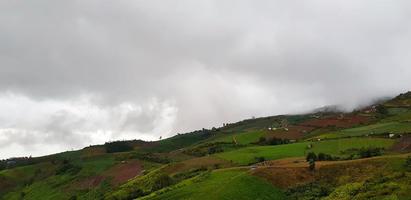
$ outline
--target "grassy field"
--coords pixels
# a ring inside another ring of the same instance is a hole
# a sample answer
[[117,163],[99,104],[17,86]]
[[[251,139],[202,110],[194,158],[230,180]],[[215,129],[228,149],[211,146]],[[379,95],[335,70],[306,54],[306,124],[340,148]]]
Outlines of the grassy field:
[[24,199],[43,200],[64,199],[68,199],[68,198],[58,186],[63,185],[67,183],[73,179],[69,176],[53,176],[45,180],[39,181],[38,181],[31,185],[26,187],[22,190],[18,192],[14,192],[8,193],[4,198],[3,196],[4,199],[17,200]]
[[162,199],[173,200],[197,200],[220,199],[225,199],[248,200],[246,199],[270,200],[285,199],[284,194],[278,189],[274,187],[269,183],[259,178],[249,175],[246,171],[236,170],[223,170],[221,171],[215,171],[199,177],[185,181],[175,186],[170,189],[166,189],[144,198],[146,200],[158,200]]
[[[342,151],[353,148],[370,147],[382,147],[387,148],[391,146],[394,142],[394,140],[387,139],[371,138],[347,138],[349,139],[329,140],[323,141],[311,143],[312,142],[306,142],[282,145],[270,146],[258,146],[248,147],[233,151],[216,154],[217,157],[242,165],[246,165],[257,161],[256,157],[263,157],[268,160],[273,160],[285,158],[290,157],[297,157],[304,156],[306,152],[313,151],[317,153],[321,152],[334,155],[340,155]],[[308,144],[313,144],[313,149],[307,149]]]
[[398,121],[396,122],[406,121],[410,121],[411,119],[411,111],[408,109],[405,110],[401,109],[397,109],[393,110],[390,110],[389,113],[391,113],[389,117],[386,118],[381,120],[381,122],[393,122]]
[[144,150],[151,152],[167,152],[171,151],[185,147],[192,145],[206,139],[212,135],[208,134],[204,134],[200,132],[195,132],[191,133],[177,135],[163,140],[158,141],[156,145]]
[[387,133],[395,133],[399,134],[411,132],[411,123],[409,122],[388,122],[384,123],[379,123],[366,126],[358,127],[354,128],[346,129],[339,131],[324,134],[317,137],[315,138],[333,138],[352,137],[370,135],[375,135]]
[[388,148],[394,144],[395,140],[379,138],[347,138],[349,139],[330,140],[317,142],[313,143],[313,147],[311,151],[315,152],[316,153],[320,153],[320,152],[329,154],[334,155],[342,155],[342,153],[341,152],[352,148],[373,147]]
[[265,133],[262,131],[249,131],[251,132],[247,132],[235,134],[231,134],[227,136],[220,138],[217,139],[213,142],[233,142],[233,137],[235,138],[238,144],[248,144],[256,142],[258,142],[258,141],[260,137],[264,136]]
[[256,157],[264,157],[265,159],[272,160],[284,158],[289,157],[296,157],[303,156],[306,148],[309,143],[294,143],[296,144],[291,144],[272,146],[262,146],[248,147],[233,151],[216,154],[217,157],[242,165],[247,165],[256,162]]

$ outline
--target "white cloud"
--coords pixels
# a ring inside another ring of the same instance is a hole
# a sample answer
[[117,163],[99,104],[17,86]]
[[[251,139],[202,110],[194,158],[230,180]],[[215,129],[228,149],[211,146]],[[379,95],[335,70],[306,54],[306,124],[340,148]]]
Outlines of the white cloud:
[[[0,119],[0,150],[2,158],[13,156],[35,155],[35,156],[72,149],[77,149],[92,144],[100,144],[112,140],[134,139],[139,138],[147,140],[153,140],[158,139],[157,135],[169,136],[173,127],[177,111],[178,110],[169,103],[152,99],[144,105],[138,106],[131,103],[123,103],[113,106],[102,106],[93,104],[93,97],[87,96],[82,96],[76,99],[61,101],[49,100],[35,101],[22,95],[17,95],[8,93],[0,96]],[[150,126],[148,130],[139,130],[145,126]]]

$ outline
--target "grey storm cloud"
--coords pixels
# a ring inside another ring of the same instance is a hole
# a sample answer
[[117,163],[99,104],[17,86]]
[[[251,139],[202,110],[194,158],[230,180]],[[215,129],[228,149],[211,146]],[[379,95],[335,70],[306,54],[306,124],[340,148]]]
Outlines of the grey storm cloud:
[[30,1],[16,1],[6,0],[0,2],[0,145],[0,157],[47,154],[111,140],[140,138],[152,140],[182,132],[207,127],[218,126],[225,122],[232,122],[255,116],[305,112],[326,105],[339,105],[348,110],[361,106],[381,97],[394,95],[410,89],[411,61],[411,3],[407,1],[332,1],[322,0],[296,1],[292,0],[276,1],[231,1],[227,0],[173,1],[106,1],[88,0],[58,1],[52,0]]

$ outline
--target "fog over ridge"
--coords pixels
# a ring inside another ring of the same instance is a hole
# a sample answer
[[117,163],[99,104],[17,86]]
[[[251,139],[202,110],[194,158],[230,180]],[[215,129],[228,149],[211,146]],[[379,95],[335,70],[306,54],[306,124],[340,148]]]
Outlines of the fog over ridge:
[[408,24],[411,19],[411,3],[407,1],[344,1],[332,2],[324,0],[292,1],[202,1],[108,1],[84,0],[64,1],[43,0],[34,2],[0,1],[0,158],[29,155],[43,155],[118,139],[139,139],[152,140],[202,128],[208,128],[249,118],[282,114],[302,113],[327,105],[338,105],[347,111],[366,105],[382,97],[393,96],[411,89],[411,28]]

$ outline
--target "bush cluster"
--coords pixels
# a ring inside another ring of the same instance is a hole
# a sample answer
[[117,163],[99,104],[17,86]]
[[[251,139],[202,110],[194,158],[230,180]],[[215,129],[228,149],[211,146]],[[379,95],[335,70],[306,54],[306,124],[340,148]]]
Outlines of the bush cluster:
[[373,147],[370,147],[366,148],[359,148],[361,149],[355,148],[349,149],[345,151],[341,152],[344,154],[348,154],[349,155],[347,159],[351,159],[366,158],[372,157],[379,156],[383,154],[384,148]]
[[310,160],[319,161],[331,161],[340,160],[340,157],[333,156],[328,154],[323,153],[319,153],[318,155],[313,152],[309,152],[306,157],[306,161],[309,162]]
[[275,137],[269,138],[268,139],[264,137],[260,137],[258,142],[255,144],[262,145],[277,145],[286,144],[290,143],[290,140],[286,139],[276,138]]
[[65,158],[56,170],[55,174],[57,175],[66,174],[77,174],[81,169],[81,167],[74,165],[68,160],[66,159]]
[[200,157],[207,155],[209,155],[222,152],[224,151],[224,146],[233,146],[233,144],[232,143],[222,142],[217,142],[213,143],[209,143],[192,148],[184,150],[184,153],[190,155]]
[[345,151],[340,152],[343,154],[349,155],[344,157],[333,156],[329,154],[321,153],[317,154],[313,152],[309,152],[306,157],[307,163],[309,160],[320,161],[330,161],[345,160],[349,160],[356,159],[373,157],[382,155],[383,153],[384,148],[380,148],[368,147],[369,148],[364,148],[356,149],[358,148],[349,149]]
[[124,152],[133,150],[133,146],[127,141],[116,141],[112,142],[108,142],[104,144],[104,146],[106,150],[107,153]]

